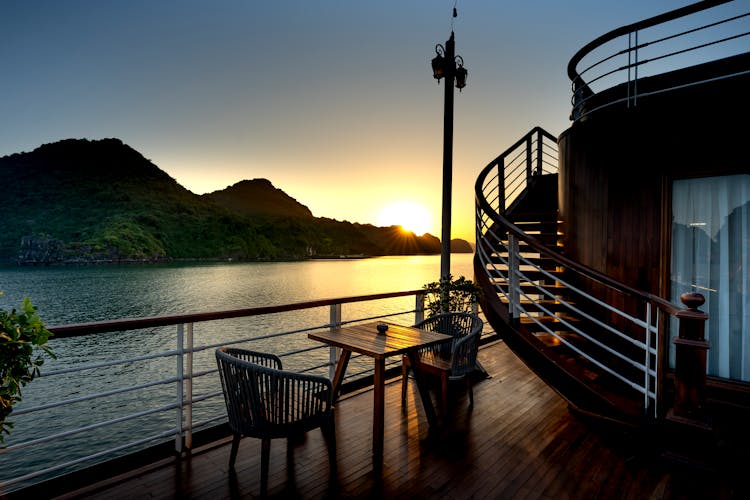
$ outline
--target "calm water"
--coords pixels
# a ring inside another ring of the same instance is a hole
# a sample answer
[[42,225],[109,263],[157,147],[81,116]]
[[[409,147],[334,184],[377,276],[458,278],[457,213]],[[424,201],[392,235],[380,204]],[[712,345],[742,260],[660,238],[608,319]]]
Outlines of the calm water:
[[[291,303],[330,298],[417,289],[439,278],[440,256],[407,256],[349,260],[324,260],[276,263],[225,263],[29,268],[0,268],[0,308],[19,307],[24,297],[29,297],[47,326],[149,316],[188,313]],[[170,384],[25,415],[10,416],[16,427],[5,442],[7,446],[33,438],[58,432],[175,401],[175,384]],[[80,372],[69,376],[41,377],[25,388],[19,410],[52,401],[71,400],[87,394],[125,385],[145,383],[174,375],[174,368],[163,360],[159,363],[145,361]],[[43,372],[115,358],[135,357],[175,349],[175,327],[96,335],[67,339],[53,339],[50,344],[59,359],[45,361]],[[121,436],[136,433],[151,434],[174,423],[175,413],[171,411],[69,437],[62,443],[0,455],[0,481],[27,473],[46,464],[92,452],[92,443],[116,445]],[[196,324],[196,346],[245,338],[249,331],[258,336],[328,322],[328,307],[296,313]],[[379,314],[383,308],[394,308],[393,303],[343,305],[343,319]],[[308,339],[302,332],[298,337],[264,341],[263,349],[281,354],[300,347]],[[285,367],[308,366],[327,360],[327,350],[284,358]],[[471,254],[454,254],[450,259],[453,276],[473,277]],[[195,422],[223,413],[223,400],[213,399],[195,407]],[[208,376],[195,380],[194,393],[198,395],[217,391],[217,378]],[[212,349],[196,354],[195,371],[215,369]],[[396,309],[413,309],[414,297],[390,299],[397,302]],[[359,367],[353,361],[349,372]]]
[[[63,267],[20,267],[0,268],[0,307],[8,309],[20,305],[24,297],[29,296],[47,326],[155,315],[175,314],[280,304],[364,294],[420,289],[424,284],[439,280],[440,256],[399,256],[352,260],[319,260],[300,262],[266,263],[228,263]],[[452,254],[451,271],[454,276],[472,277],[472,254]]]

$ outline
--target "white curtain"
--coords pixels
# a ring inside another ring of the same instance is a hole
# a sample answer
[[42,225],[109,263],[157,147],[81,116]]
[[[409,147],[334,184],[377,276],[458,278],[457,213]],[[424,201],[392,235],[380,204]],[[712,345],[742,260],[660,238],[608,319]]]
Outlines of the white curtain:
[[[672,266],[671,301],[680,305],[679,295],[686,292],[698,292],[705,296],[707,302],[700,308],[710,316],[706,326],[706,339],[711,346],[708,352],[708,373],[725,378],[750,381],[750,255],[750,175],[728,176],[681,180],[673,182]],[[674,367],[674,346],[670,341],[670,364]],[[677,324],[672,322],[671,337],[677,336]]]

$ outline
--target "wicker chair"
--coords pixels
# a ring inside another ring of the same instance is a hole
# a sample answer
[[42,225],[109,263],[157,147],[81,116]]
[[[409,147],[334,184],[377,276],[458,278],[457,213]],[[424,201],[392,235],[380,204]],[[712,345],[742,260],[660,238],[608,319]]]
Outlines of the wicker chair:
[[[453,341],[420,350],[418,354],[421,371],[427,374],[438,376],[441,380],[441,407],[444,416],[446,414],[448,385],[450,381],[465,380],[469,394],[469,407],[473,406],[473,385],[470,375],[476,367],[479,342],[484,322],[476,314],[455,312],[434,315],[418,323],[416,327],[453,336]],[[402,360],[402,404],[406,399],[408,373],[411,367],[408,357],[404,356]]]
[[336,451],[332,385],[329,379],[323,377],[284,371],[280,359],[275,355],[234,348],[220,348],[215,351],[229,422],[229,426],[234,436],[230,453],[229,468],[233,471],[241,437],[254,437],[262,440],[261,459],[261,494],[265,496],[267,489],[271,438],[288,438],[288,459],[292,450],[290,438],[296,437],[312,429],[320,428],[327,444],[331,477],[336,477]]

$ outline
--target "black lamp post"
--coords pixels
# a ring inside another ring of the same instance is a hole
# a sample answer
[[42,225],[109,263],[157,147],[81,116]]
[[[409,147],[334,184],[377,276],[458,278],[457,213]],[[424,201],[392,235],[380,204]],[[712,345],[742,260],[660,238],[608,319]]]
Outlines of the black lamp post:
[[454,34],[452,31],[450,37],[445,46],[438,44],[435,49],[437,55],[432,60],[433,77],[439,80],[445,77],[444,122],[442,204],[441,275],[441,302],[447,305],[450,270],[451,211],[453,132],[453,116],[454,86],[460,90],[466,86],[467,71],[463,66],[463,59],[455,54],[455,45]]

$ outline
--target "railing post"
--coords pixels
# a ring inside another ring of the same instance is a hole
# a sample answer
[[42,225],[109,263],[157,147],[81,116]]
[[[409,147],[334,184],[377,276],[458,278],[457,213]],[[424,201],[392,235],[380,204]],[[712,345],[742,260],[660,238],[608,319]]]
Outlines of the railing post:
[[575,121],[580,117],[580,109],[584,100],[583,95],[583,86],[577,78],[572,84],[573,88],[572,109],[570,116],[571,119]]
[[425,293],[422,291],[417,293],[415,297],[415,320],[414,324],[419,323],[424,320]]
[[[330,331],[340,327],[342,322],[342,304],[339,303],[330,305]],[[336,366],[340,353],[340,349],[333,346],[329,347],[329,379],[333,380],[335,374]]]
[[[645,318],[644,322],[646,326],[644,334],[645,335],[644,384],[644,407],[647,412],[653,399],[652,415],[657,416],[657,411],[658,398],[657,389],[658,391],[657,382],[659,378],[658,373],[658,358],[655,351],[652,347],[653,340],[652,337],[652,306],[650,302],[646,302]],[[658,330],[656,330],[657,336],[657,346],[658,344]],[[657,310],[657,325],[658,323],[658,308]],[[652,382],[652,370],[653,372],[653,385]],[[652,363],[652,356],[654,360]]]
[[506,206],[506,189],[505,185],[504,162],[504,156],[497,165],[498,171],[498,213],[504,213]]
[[516,236],[510,232],[508,234],[508,278],[509,298],[509,315],[512,320],[519,320],[519,294],[518,290],[519,286],[518,269],[518,242]]
[[687,308],[675,314],[679,322],[679,330],[678,337],[673,340],[675,347],[675,391],[673,407],[669,412],[668,417],[682,422],[705,427],[705,397],[706,367],[707,351],[710,346],[704,337],[705,324],[708,318],[707,314],[697,309],[706,301],[704,297],[697,293],[686,293],[681,295],[681,300]]
[[526,185],[527,187],[532,175],[532,135],[528,135],[526,142]]
[[639,65],[638,60],[638,32],[636,29],[635,34],[635,63],[634,67],[633,98],[633,104],[635,108],[637,105],[637,100],[638,92],[637,88],[638,76],[638,69]]
[[588,86],[579,76],[573,84],[573,109],[571,115],[571,119],[576,121],[583,116],[583,106],[588,99],[593,95],[593,91]]
[[536,169],[536,175],[542,175],[542,167],[543,163],[542,159],[543,139],[543,135],[540,129],[537,133],[537,145],[536,160],[537,164]]
[[630,106],[631,90],[631,82],[632,60],[632,39],[633,33],[629,31],[628,36],[628,49],[627,74],[626,97],[626,107],[629,108]]
[[[633,107],[637,107],[637,92],[638,70],[638,32],[636,29],[635,31],[628,33],[628,55],[627,88],[627,108],[631,107],[631,100]],[[631,77],[631,69],[633,74]]]
[[177,350],[178,354],[176,364],[177,379],[176,386],[176,401],[177,405],[176,412],[176,422],[175,451],[181,454],[183,445],[182,434],[182,416],[184,397],[183,385],[184,377],[183,361],[184,353],[184,324],[179,324],[177,328]]
[[186,347],[185,364],[186,368],[185,379],[185,391],[186,399],[185,414],[184,437],[185,448],[189,451],[192,449],[192,419],[193,409],[192,405],[193,399],[193,355],[194,349],[193,322],[187,325]]

